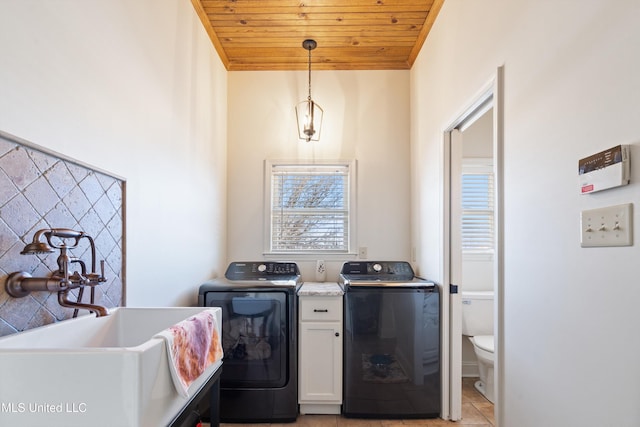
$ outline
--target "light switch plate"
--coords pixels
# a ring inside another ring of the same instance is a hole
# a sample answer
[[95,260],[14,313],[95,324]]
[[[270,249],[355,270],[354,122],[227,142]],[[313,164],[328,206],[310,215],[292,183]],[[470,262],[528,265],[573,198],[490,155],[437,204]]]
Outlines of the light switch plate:
[[582,211],[581,214],[581,247],[588,247],[633,246],[633,230],[632,203],[624,204],[595,209]]

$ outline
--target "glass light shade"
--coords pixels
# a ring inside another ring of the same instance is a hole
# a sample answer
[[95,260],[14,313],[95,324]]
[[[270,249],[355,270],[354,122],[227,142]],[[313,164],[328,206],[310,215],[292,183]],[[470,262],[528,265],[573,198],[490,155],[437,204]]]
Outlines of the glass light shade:
[[300,102],[296,107],[296,114],[299,134],[299,138],[308,142],[311,141],[318,141],[320,138],[320,133],[323,115],[323,109],[311,99]]

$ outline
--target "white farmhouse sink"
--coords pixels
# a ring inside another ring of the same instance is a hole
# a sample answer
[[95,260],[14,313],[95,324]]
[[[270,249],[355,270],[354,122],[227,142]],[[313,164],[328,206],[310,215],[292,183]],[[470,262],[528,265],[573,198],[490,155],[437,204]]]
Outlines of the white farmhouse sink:
[[[180,307],[176,308],[117,308],[110,311],[110,315],[103,317],[87,316],[53,324],[0,338],[0,426],[54,426],[156,427],[168,425],[189,401],[178,394],[172,382],[165,345],[162,339],[152,337],[157,333],[206,309]],[[194,396],[221,365],[219,361],[207,369],[189,388],[189,395]],[[217,324],[221,327],[221,310],[217,307]]]

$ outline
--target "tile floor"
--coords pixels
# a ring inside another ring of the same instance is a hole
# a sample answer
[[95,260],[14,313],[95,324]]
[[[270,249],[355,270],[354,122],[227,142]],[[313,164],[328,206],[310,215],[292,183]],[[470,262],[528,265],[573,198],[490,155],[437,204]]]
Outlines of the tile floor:
[[409,426],[432,427],[450,427],[454,426],[467,427],[495,427],[493,404],[484,398],[473,386],[477,378],[464,378],[462,394],[462,420],[453,424],[448,421],[437,419],[403,420],[381,420],[345,418],[338,415],[300,415],[295,423],[288,423],[280,424],[276,423],[244,424],[220,423],[224,427],[288,427],[293,426],[316,427],[392,427]]

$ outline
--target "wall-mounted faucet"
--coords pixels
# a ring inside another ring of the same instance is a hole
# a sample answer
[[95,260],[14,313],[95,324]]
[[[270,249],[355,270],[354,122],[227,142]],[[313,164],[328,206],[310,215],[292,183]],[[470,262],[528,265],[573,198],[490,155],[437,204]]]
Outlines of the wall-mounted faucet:
[[[51,273],[50,277],[33,277],[27,272],[14,272],[8,275],[5,285],[5,289],[10,296],[17,298],[25,297],[33,291],[41,291],[58,292],[58,301],[61,306],[75,308],[73,317],[77,316],[79,309],[85,309],[95,313],[97,317],[107,315],[108,311],[105,307],[95,304],[95,286],[106,281],[104,274],[104,261],[100,261],[101,273],[96,273],[96,250],[93,238],[84,232],[63,228],[39,229],[35,234],[32,242],[26,245],[20,254],[40,254],[54,252],[54,249],[59,249],[60,253],[57,259],[58,270]],[[69,255],[68,250],[76,248],[82,238],[89,240],[91,250],[91,272],[87,272],[86,265],[83,261]],[[85,285],[91,288],[90,303],[81,302]],[[69,291],[79,288],[78,299],[76,302],[69,300]],[[74,262],[81,266],[81,272],[75,271],[71,274],[71,266]],[[42,240],[43,235],[47,242]]]

